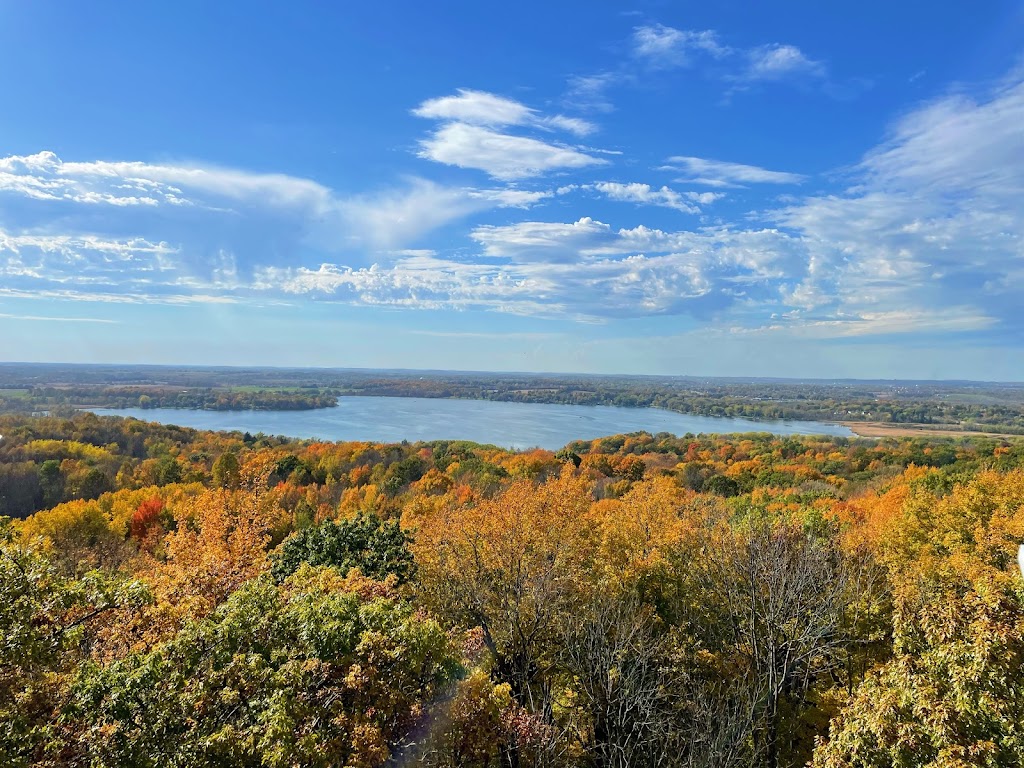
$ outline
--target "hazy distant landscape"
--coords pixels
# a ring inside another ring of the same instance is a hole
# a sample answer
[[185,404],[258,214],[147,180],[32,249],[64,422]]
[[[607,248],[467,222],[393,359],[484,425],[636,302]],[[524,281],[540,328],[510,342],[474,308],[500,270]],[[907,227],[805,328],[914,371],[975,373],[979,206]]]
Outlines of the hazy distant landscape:
[[[25,412],[56,408],[187,408],[209,410],[303,410],[335,407],[340,396],[461,399],[635,408],[659,408],[685,415],[771,421],[800,421],[848,423],[854,431],[876,434],[917,433],[963,433],[1024,434],[1024,384],[963,382],[752,379],[421,371],[376,371],[335,369],[197,368],[162,366],[81,366],[0,364],[0,408]],[[757,425],[714,428],[714,422],[704,422],[711,431],[748,431]]]

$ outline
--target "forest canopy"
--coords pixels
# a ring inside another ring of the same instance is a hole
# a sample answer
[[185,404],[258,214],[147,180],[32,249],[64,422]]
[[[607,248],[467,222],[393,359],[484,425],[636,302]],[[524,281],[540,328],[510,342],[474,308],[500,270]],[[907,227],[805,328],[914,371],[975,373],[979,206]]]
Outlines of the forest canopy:
[[612,766],[909,766],[1014,765],[1024,763],[1024,586],[1015,553],[1024,536],[1024,443],[1006,439],[856,439],[819,437],[620,435],[571,444],[563,450],[514,452],[457,441],[411,444],[329,443],[185,429],[82,413],[69,418],[0,415],[0,631],[0,764],[9,766]]

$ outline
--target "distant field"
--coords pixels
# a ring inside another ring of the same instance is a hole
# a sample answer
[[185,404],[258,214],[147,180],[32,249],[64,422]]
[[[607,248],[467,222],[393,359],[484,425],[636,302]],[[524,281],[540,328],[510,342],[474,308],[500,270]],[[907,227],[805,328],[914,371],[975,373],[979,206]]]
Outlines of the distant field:
[[0,397],[11,399],[24,399],[28,397],[30,390],[26,389],[0,389]]
[[1022,435],[956,429],[952,427],[940,425],[914,424],[898,424],[879,422],[867,422],[845,421],[840,423],[847,427],[857,435],[861,437],[919,437],[923,436],[946,437],[977,437],[1010,438],[1020,439]]
[[316,389],[316,387],[304,386],[287,386],[265,385],[226,385],[221,388],[231,391],[248,392],[265,392],[269,391],[278,392],[300,392],[312,389]]

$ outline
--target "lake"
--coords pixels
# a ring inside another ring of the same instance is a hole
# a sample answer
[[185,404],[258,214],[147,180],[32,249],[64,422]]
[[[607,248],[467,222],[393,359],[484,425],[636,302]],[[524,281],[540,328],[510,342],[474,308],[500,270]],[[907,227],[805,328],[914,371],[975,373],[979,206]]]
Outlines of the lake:
[[538,447],[556,451],[571,441],[639,431],[676,434],[699,433],[770,432],[781,435],[803,434],[854,435],[849,429],[840,425],[806,421],[766,421],[686,415],[660,409],[422,398],[374,397],[342,397],[337,408],[296,411],[218,411],[164,408],[94,409],[97,414],[128,416],[150,421],[209,430],[234,430],[333,441],[411,442],[447,439],[461,439],[515,449]]

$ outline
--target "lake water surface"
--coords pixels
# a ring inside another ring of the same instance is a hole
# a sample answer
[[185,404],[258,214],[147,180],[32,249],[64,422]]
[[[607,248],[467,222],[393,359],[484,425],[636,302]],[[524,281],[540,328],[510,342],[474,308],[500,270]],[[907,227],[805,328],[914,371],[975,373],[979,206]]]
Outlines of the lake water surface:
[[766,421],[686,415],[660,409],[421,398],[375,397],[342,397],[337,408],[296,411],[218,411],[164,408],[95,409],[97,414],[128,416],[150,421],[209,430],[234,430],[333,441],[413,442],[446,439],[461,439],[515,449],[538,447],[556,451],[571,441],[639,431],[679,434],[696,433],[770,432],[782,435],[803,434],[853,435],[849,429],[840,425],[806,421]]

